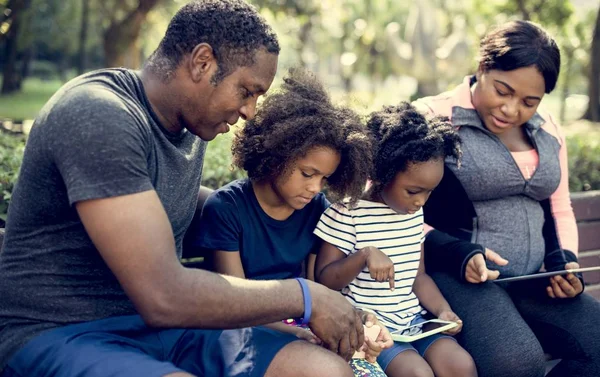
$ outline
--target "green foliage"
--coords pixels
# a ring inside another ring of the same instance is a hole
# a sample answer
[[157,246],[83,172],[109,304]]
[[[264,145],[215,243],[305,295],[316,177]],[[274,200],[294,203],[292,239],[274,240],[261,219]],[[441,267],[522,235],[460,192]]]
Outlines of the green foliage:
[[19,46],[20,50],[24,50],[33,46],[48,56],[54,56],[57,61],[63,59],[71,57],[76,51],[80,25],[80,0],[32,0],[31,5],[25,16],[28,27],[22,29],[19,38]]
[[59,79],[58,74],[57,66],[52,62],[45,60],[35,60],[30,62],[29,69],[29,76],[39,78],[45,80]]
[[[594,190],[600,190],[600,143],[593,138],[583,134],[578,134],[567,137],[567,144],[569,155],[569,185],[571,192]],[[0,132],[0,227],[6,218],[6,212],[22,160],[25,143],[25,137],[21,135],[11,134],[4,132]],[[213,189],[220,187],[236,179],[243,178],[246,174],[238,169],[233,169],[231,165],[231,147],[232,133],[219,136],[208,144],[204,165],[202,184]]]
[[504,21],[508,18],[513,18],[528,20],[538,23],[546,27],[556,26],[561,27],[567,23],[573,12],[573,8],[570,1],[558,0],[474,0],[474,5],[473,10],[485,19],[498,23]]
[[48,100],[61,86],[62,82],[58,80],[47,81],[31,78],[24,81],[22,91],[13,94],[2,96],[0,100],[0,119],[7,118],[17,120],[34,119],[39,111]]
[[0,132],[0,223],[6,220],[6,214],[12,191],[18,175],[19,168],[21,164],[25,144],[25,140],[24,136],[8,134],[4,132]]
[[584,135],[575,135],[567,138],[567,145],[569,156],[569,186],[571,191],[577,191],[600,190],[600,143]]
[[245,177],[245,172],[232,168],[231,146],[233,130],[230,133],[218,136],[215,140],[209,142],[205,156],[202,183],[203,185],[213,189],[218,188],[236,179]]

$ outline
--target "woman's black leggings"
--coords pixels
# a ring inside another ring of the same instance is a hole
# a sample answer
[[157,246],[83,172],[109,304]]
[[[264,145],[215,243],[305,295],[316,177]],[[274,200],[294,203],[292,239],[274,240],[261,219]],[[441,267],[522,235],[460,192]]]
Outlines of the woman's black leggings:
[[545,352],[562,361],[551,371],[548,377],[600,377],[600,302],[585,293],[573,299],[552,299],[547,296],[545,286],[550,282],[544,278],[500,285],[492,282],[477,284],[462,282],[445,273],[432,273],[431,275],[455,312],[460,316],[464,323],[462,331],[457,337],[458,342],[473,356],[480,377],[543,377],[545,372]]

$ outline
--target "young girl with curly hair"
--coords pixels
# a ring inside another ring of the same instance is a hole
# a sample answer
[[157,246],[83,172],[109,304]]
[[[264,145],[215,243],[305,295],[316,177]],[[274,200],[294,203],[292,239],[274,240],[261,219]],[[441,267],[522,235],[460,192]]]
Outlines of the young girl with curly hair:
[[[458,326],[447,332],[453,335],[460,331],[462,324],[431,278],[425,272],[422,247],[424,236],[423,206],[443,177],[445,158],[459,159],[461,152],[458,134],[448,122],[441,118],[428,120],[407,102],[396,106],[390,106],[372,114],[367,125],[373,136],[375,153],[371,186],[356,205],[333,204],[322,216],[314,233],[324,241],[318,254],[315,273],[316,280],[332,289],[340,290],[355,307],[374,312],[380,321],[391,330],[399,330],[409,334],[421,333],[421,327],[406,328],[426,321],[424,315],[428,312],[437,318],[457,322]],[[395,342],[393,346],[383,350],[378,358],[378,362],[388,376],[398,377],[425,376],[452,377],[467,377],[478,376],[471,356],[448,335],[435,334],[410,343]]]
[[[196,245],[209,251],[211,261],[215,272],[250,279],[288,279],[304,275],[314,281],[315,252],[320,248],[320,241],[313,231],[321,215],[330,203],[321,191],[326,188],[329,199],[336,201],[346,198],[353,203],[361,197],[371,166],[371,143],[358,115],[347,108],[334,106],[325,90],[315,76],[303,70],[292,69],[286,78],[280,91],[267,97],[255,117],[236,133],[232,147],[234,164],[247,172],[248,178],[234,181],[212,193],[205,203],[196,239]],[[307,329],[279,322],[267,326],[277,331],[288,333],[317,344],[319,340]],[[367,359],[374,362],[381,348],[392,343],[389,333],[385,328],[378,339],[366,339]],[[356,375],[384,375],[376,364],[354,361],[352,365]]]

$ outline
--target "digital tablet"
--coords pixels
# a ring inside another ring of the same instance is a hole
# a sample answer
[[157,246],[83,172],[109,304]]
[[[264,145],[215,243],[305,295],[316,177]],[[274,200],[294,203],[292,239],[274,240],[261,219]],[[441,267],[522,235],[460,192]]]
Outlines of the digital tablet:
[[549,277],[559,275],[565,275],[569,273],[581,273],[600,270],[600,265],[595,267],[579,268],[574,269],[562,270],[548,272],[544,272],[526,275],[512,277],[502,278],[497,279],[491,281],[498,282],[510,282],[526,280],[532,279]]
[[[426,337],[434,334],[446,331],[459,325],[455,322],[437,319],[433,319],[414,325],[410,326],[402,330],[391,332],[391,336],[394,341],[403,342],[412,342]],[[422,332],[417,334],[411,335],[404,335],[401,333],[407,332],[407,330],[417,327],[422,327]]]

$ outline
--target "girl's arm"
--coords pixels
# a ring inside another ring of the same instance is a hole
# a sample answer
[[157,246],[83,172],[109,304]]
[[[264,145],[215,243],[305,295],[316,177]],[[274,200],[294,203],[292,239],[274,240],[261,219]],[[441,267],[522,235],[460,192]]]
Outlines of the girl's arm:
[[413,285],[413,290],[420,303],[424,308],[437,317],[445,311],[451,311],[450,305],[443,296],[435,283],[425,271],[423,244],[421,247],[421,255],[420,262],[416,278]]
[[312,253],[310,253],[307,258],[306,261],[306,277],[308,280],[315,281],[315,267],[317,255]]
[[449,321],[455,322],[459,325],[443,333],[450,335],[457,335],[462,329],[462,320],[452,310],[449,304],[439,290],[436,284],[425,271],[423,244],[421,247],[421,258],[417,276],[413,285],[413,290],[419,301],[422,306],[439,319]]
[[241,278],[245,279],[245,274],[241,260],[239,251],[225,251],[217,250],[213,252],[214,262],[214,268],[215,272],[222,274]]
[[346,256],[346,254],[336,247],[324,241],[318,254],[316,260],[315,277],[316,281],[334,290],[340,290],[347,286],[366,266],[367,256],[367,251],[362,249],[355,253]]

